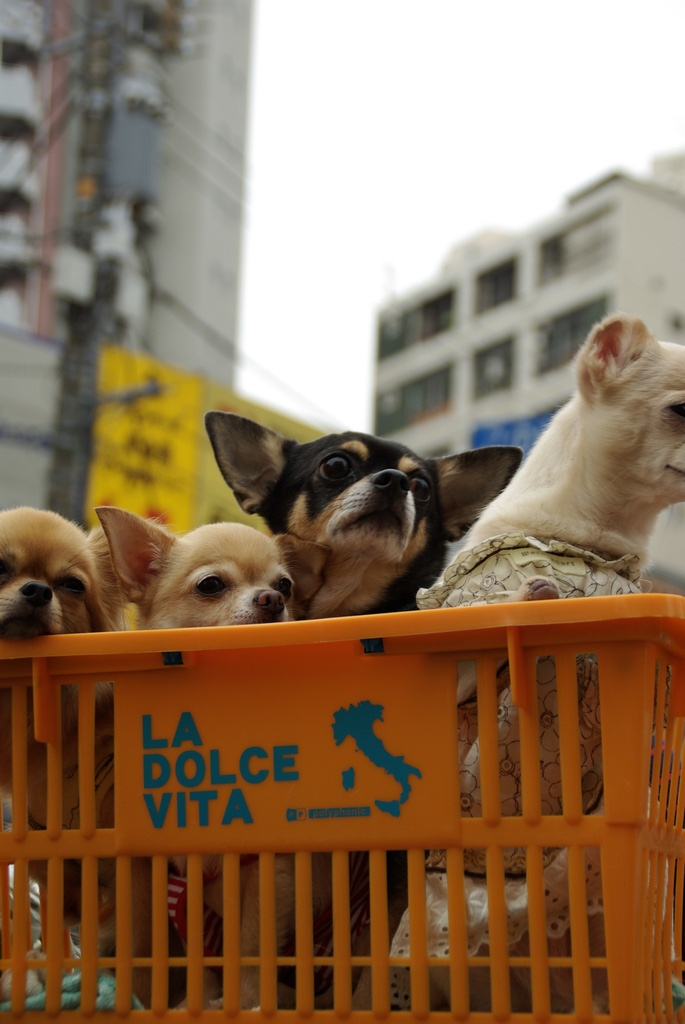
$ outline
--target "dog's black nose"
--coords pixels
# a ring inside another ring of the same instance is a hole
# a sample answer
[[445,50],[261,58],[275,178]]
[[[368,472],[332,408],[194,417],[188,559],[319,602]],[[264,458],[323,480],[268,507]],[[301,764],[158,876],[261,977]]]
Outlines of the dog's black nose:
[[400,470],[392,469],[386,469],[375,474],[370,478],[373,485],[390,493],[408,492],[410,483],[407,475]]
[[20,593],[29,604],[36,608],[44,606],[50,602],[53,594],[52,590],[47,584],[37,581],[29,581],[20,588]]

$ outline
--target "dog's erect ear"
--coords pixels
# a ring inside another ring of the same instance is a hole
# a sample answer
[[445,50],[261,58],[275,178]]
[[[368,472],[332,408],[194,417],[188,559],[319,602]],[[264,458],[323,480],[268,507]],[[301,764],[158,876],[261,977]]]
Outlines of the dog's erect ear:
[[635,316],[616,314],[606,318],[593,328],[578,354],[576,366],[579,387],[588,398],[595,388],[609,383],[617,379],[629,365],[639,359],[646,349],[655,345],[656,341],[642,320]]
[[104,506],[95,508],[108,542],[114,569],[122,589],[130,601],[136,603],[142,600],[147,586],[158,574],[170,549],[177,541],[176,537],[162,525],[138,516],[126,510],[111,506]]
[[301,618],[306,617],[307,606],[323,584],[325,577],[325,565],[331,553],[330,548],[320,544],[303,540],[292,534],[275,535],[274,539],[284,560],[293,576],[295,584],[294,597],[294,617]]
[[101,527],[95,527],[88,534],[88,547],[94,559],[97,571],[96,589],[93,602],[89,607],[93,631],[124,631],[127,627],[125,612],[126,602],[114,568],[109,546],[105,533]]
[[283,436],[253,421],[235,414],[218,411],[211,411],[205,414],[205,425],[219,469],[242,509],[249,513],[257,513],[280,476],[285,464],[284,446],[287,442]]
[[441,515],[443,527],[449,539],[453,541],[463,536],[478,518],[487,505],[503,490],[520,465],[523,454],[521,448],[510,446],[490,446],[435,460],[438,480]]

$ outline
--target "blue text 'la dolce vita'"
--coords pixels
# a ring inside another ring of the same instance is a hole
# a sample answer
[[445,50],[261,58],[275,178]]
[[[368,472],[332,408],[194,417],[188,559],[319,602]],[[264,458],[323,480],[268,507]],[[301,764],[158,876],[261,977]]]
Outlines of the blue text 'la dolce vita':
[[181,713],[172,737],[156,735],[152,715],[142,715],[143,776],[144,800],[154,828],[160,828],[167,824],[183,827],[190,825],[206,826],[218,820],[223,825],[230,825],[236,820],[251,825],[253,818],[241,785],[258,785],[267,781],[292,783],[300,778],[294,760],[298,752],[298,745],[274,745],[268,748],[253,744],[230,754],[218,748],[206,749],[191,711]]

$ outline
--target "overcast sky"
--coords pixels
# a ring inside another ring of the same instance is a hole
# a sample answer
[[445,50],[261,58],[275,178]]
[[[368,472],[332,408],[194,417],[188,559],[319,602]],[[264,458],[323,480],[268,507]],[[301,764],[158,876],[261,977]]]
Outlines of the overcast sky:
[[558,212],[568,194],[612,169],[647,176],[652,157],[685,149],[685,106],[683,87],[685,4],[680,0],[428,0],[255,0],[242,311],[238,337],[243,360],[237,383],[245,395],[328,429],[371,429],[375,317],[385,300],[429,281],[454,243],[487,228],[520,231]]

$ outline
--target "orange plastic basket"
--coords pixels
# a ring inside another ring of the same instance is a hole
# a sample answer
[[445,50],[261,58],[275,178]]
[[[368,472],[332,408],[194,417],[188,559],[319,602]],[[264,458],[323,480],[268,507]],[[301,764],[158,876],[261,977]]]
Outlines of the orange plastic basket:
[[[369,1020],[392,1011],[391,978],[403,977],[408,995],[399,1012],[404,1019],[653,1021],[685,1019],[680,1002],[685,858],[683,768],[685,697],[685,600],[649,595],[451,609],[258,626],[55,637],[0,644],[0,687],[12,690],[12,815],[0,837],[1,872],[2,970],[13,973],[0,992],[13,1016],[88,1017],[180,1020],[199,1015]],[[460,778],[457,678],[466,666],[475,667],[481,810],[468,813]],[[578,660],[597,664],[600,800],[588,808],[577,676]],[[552,657],[556,676],[552,735],[558,747],[557,809],[550,813],[541,776],[540,714],[536,664]],[[497,723],[505,661],[520,730],[515,751],[522,801],[515,814],[510,807]],[[368,852],[370,938],[361,951],[351,939],[350,851]],[[258,952],[247,955],[240,945],[240,856],[253,858],[260,891]],[[565,945],[551,941],[544,867],[562,850],[570,905]],[[205,951],[202,855],[220,855],[222,936],[218,950]],[[487,885],[488,944],[469,953],[466,882],[475,850]],[[386,851],[406,851],[406,890],[401,886],[399,913],[408,905],[409,940],[399,953],[389,921]],[[282,854],[294,855],[294,936],[286,948],[276,932],[274,865]],[[187,940],[180,952],[169,937],[169,858],[187,856]],[[332,950],[316,947],[312,889],[317,853],[331,866]],[[425,853],[439,850],[448,939],[440,955],[430,948],[426,895],[433,872]],[[511,850],[516,850],[527,893],[525,942],[512,945],[508,935],[507,872]],[[63,737],[60,696],[65,685],[78,692],[77,749]],[[113,736],[95,722],[96,683],[114,684]],[[80,928],[65,939],[62,907],[77,868]],[[259,1009],[241,1010],[241,965],[259,969]],[[116,954],[100,955],[97,937],[107,913],[117,925]],[[205,968],[213,972],[223,993],[223,1009],[204,1009]],[[329,970],[332,1005],[318,1008],[316,968]],[[150,986],[145,1009],[134,1003],[136,971],[145,973]],[[278,980],[290,968],[292,1006],[281,1009]],[[169,976],[181,977],[185,998],[182,1009],[169,1000]],[[588,862],[593,861],[602,891],[593,890],[594,917],[589,914]],[[38,939],[35,930],[34,875],[44,889]],[[116,881],[116,905],[103,904],[103,873]],[[114,827],[102,827],[103,806],[113,799]],[[78,1001],[65,994],[69,976],[78,976]],[[150,948],[141,954],[137,941],[141,928],[150,932]],[[36,770],[32,731],[47,757]],[[353,994],[361,968],[366,988],[362,1004]],[[558,978],[570,995],[558,1004]],[[524,978],[527,1003],[514,995]],[[116,980],[104,999],[101,979]],[[140,864],[150,897],[139,887]],[[27,978],[39,995],[25,996]]]

